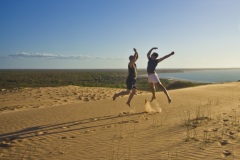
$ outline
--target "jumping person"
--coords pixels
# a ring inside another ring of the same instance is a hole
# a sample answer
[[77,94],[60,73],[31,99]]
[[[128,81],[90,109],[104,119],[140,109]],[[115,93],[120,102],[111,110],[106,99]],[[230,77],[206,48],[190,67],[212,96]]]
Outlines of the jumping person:
[[158,63],[171,56],[174,55],[174,52],[172,52],[169,54],[164,56],[164,57],[157,59],[158,55],[158,53],[154,52],[153,54],[152,51],[158,49],[157,47],[153,47],[152,50],[151,48],[147,54],[148,60],[147,72],[148,74],[148,82],[150,86],[152,93],[152,98],[150,102],[156,99],[155,92],[156,92],[155,85],[156,84],[163,90],[168,99],[168,102],[171,103],[171,99],[166,89],[162,84],[155,70],[158,64]]
[[128,65],[128,76],[126,81],[127,89],[126,91],[123,91],[119,93],[115,94],[114,94],[113,99],[114,101],[117,97],[130,94],[127,102],[126,103],[130,108],[130,103],[133,97],[136,93],[136,85],[137,71],[137,67],[135,63],[137,61],[138,57],[138,53],[136,49],[134,48],[133,47],[134,53],[134,55],[132,55],[129,57],[129,61],[130,61]]

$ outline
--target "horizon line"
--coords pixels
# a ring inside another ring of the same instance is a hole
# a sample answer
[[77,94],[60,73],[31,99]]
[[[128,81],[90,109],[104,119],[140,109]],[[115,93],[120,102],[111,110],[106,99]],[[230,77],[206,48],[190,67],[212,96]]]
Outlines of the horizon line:
[[[0,70],[127,70],[127,68],[0,68]],[[210,67],[202,68],[198,67],[192,68],[189,67],[185,68],[159,68],[155,70],[163,70],[168,69],[170,70],[177,69],[175,70],[180,69],[240,69],[240,67]],[[138,68],[138,70],[142,70],[147,68]]]

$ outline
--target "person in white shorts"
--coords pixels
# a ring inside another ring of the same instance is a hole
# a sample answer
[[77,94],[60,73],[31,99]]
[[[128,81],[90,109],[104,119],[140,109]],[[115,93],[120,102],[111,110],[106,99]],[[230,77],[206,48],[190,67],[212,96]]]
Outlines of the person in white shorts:
[[155,70],[158,64],[158,63],[171,56],[174,55],[174,52],[172,52],[169,54],[161,58],[157,59],[158,55],[158,53],[154,52],[153,54],[152,51],[158,49],[157,47],[153,47],[147,54],[148,60],[147,73],[148,71],[148,82],[150,85],[150,86],[152,93],[152,97],[151,101],[154,101],[152,100],[156,99],[155,92],[156,92],[155,85],[156,83],[159,87],[159,88],[163,90],[168,99],[168,102],[171,103],[171,99],[166,89],[162,84],[160,81],[158,76]]

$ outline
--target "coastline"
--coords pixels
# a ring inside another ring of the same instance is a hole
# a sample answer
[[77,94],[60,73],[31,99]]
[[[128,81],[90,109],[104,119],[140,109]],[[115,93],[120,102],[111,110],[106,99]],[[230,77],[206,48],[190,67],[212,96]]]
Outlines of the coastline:
[[[182,81],[186,81],[194,83],[220,83],[231,82],[235,82],[240,80],[240,69],[238,68],[232,68],[234,69],[227,68],[223,69],[221,68],[218,68],[214,69],[190,69],[182,70],[180,69],[176,71],[169,70],[171,71],[166,71],[158,70],[157,72],[160,78],[163,79],[170,79]],[[147,74],[142,74],[141,77],[147,77]]]

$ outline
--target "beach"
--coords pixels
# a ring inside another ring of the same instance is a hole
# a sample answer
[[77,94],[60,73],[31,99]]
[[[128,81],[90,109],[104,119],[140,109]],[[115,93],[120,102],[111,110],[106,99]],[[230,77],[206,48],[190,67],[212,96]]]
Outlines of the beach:
[[157,99],[150,103],[151,96],[150,92],[142,91],[138,91],[137,95],[133,98],[130,109],[126,104],[128,96],[123,96],[113,101],[112,96],[123,89],[69,86],[61,87],[51,87],[29,88],[10,90],[2,90],[0,98],[1,109],[0,116],[0,160],[5,159],[39,159],[44,160],[51,159],[56,160],[103,159],[115,160],[120,159],[138,160],[163,159],[175,159],[184,160],[188,159],[199,160],[206,158],[210,160],[213,159],[240,159],[239,143],[240,137],[240,125],[239,121],[240,99],[240,82],[234,82],[230,83],[214,84],[168,91],[173,101],[169,105],[163,92],[156,92]]

